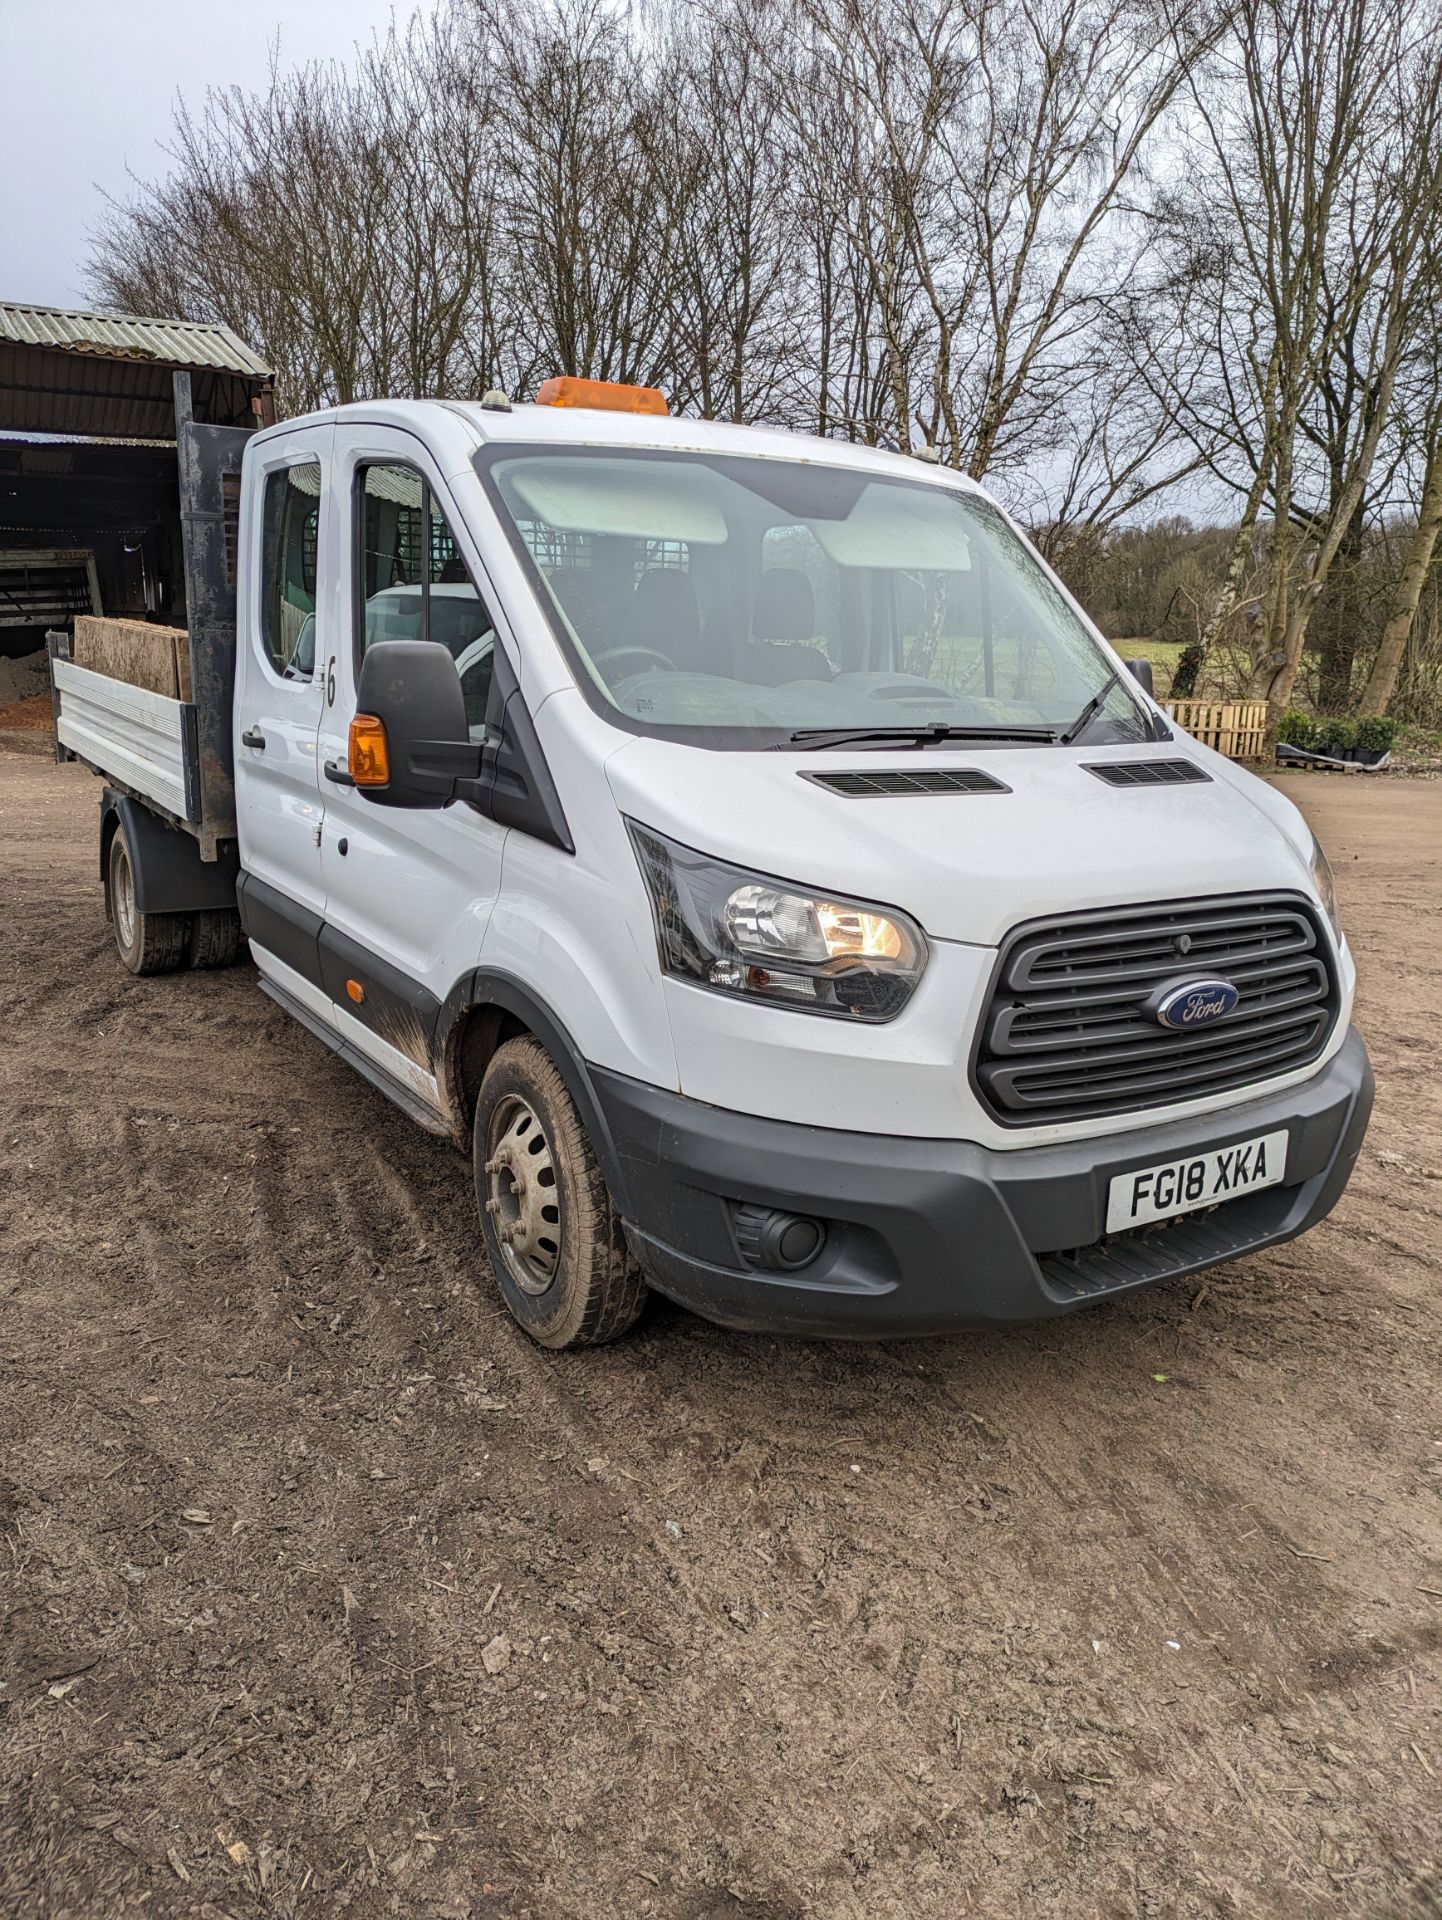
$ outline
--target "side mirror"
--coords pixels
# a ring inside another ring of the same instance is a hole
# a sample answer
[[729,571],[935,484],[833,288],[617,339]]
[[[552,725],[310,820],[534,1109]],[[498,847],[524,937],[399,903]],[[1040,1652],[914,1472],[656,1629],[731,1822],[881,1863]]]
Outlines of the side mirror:
[[[479,777],[483,747],[470,739],[463,691],[455,662],[445,646],[431,641],[396,640],[375,642],[365,652],[359,680],[356,721],[352,722],[349,776],[360,793],[378,804],[414,809],[440,808],[456,797],[456,782]],[[367,718],[380,725],[365,726]]]
[[1125,661],[1126,669],[1149,697],[1154,697],[1153,674],[1151,661],[1141,658]]
[[312,613],[306,616],[299,631],[289,667],[296,675],[309,677],[314,674],[316,646],[316,616]]

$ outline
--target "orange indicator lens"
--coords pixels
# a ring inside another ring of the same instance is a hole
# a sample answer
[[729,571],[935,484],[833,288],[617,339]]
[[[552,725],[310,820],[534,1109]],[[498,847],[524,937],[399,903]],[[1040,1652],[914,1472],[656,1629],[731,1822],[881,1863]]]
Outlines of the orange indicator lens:
[[382,787],[389,784],[388,746],[383,722],[376,716],[359,713],[350,722],[348,745],[348,769],[358,787]]

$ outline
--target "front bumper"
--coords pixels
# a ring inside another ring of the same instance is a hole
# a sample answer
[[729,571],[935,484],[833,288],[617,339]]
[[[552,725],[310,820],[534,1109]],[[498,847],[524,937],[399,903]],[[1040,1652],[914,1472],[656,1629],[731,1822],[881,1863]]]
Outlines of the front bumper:
[[[866,1134],[753,1118],[593,1068],[592,1079],[624,1178],[627,1239],[655,1289],[710,1320],[739,1329],[834,1337],[886,1337],[1042,1319],[1148,1283],[1184,1276],[1300,1234],[1331,1211],[1350,1177],[1369,1119],[1374,1085],[1363,1041],[1353,1028],[1336,1056],[1304,1084],[1212,1114],[1100,1138],[1001,1152],[959,1142]],[[1113,1175],[1284,1129],[1288,1131],[1287,1182],[1151,1228],[1105,1238],[1106,1193]],[[781,1209],[825,1222],[825,1247],[810,1265],[796,1273],[766,1271],[749,1263],[738,1246],[734,1211],[739,1204]]]

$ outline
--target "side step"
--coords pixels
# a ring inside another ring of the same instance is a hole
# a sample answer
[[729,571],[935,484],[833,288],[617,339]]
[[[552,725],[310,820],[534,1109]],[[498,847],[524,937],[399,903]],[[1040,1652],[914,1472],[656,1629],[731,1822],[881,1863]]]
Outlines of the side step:
[[453,1140],[452,1130],[441,1115],[406,1086],[352,1046],[334,1028],[330,1027],[284,989],[262,975],[259,980],[260,990],[269,997],[425,1130],[447,1140]]

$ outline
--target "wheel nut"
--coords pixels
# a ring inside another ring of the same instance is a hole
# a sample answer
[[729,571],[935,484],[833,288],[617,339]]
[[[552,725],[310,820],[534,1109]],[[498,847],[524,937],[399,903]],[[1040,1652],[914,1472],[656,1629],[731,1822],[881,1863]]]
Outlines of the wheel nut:
[[500,1208],[500,1203],[497,1198],[491,1197],[485,1203],[485,1211],[490,1215],[496,1214]]
[[496,1156],[484,1162],[484,1171],[488,1174],[494,1174],[502,1168],[503,1162],[500,1156]]

